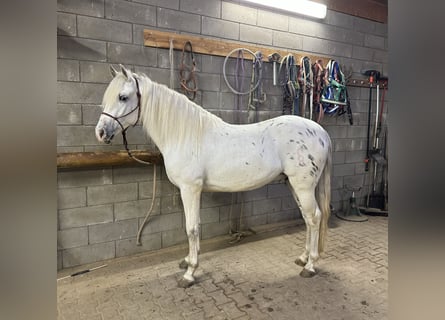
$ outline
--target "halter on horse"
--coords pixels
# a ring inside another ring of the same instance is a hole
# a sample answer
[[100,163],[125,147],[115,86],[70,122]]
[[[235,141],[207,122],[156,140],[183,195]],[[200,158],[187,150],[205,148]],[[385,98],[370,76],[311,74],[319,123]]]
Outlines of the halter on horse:
[[298,116],[286,115],[252,124],[242,125],[229,124],[202,108],[182,94],[154,82],[144,75],[133,74],[121,66],[121,72],[117,73],[106,89],[103,100],[104,111],[100,117],[96,129],[96,136],[99,141],[109,143],[116,133],[123,132],[140,118],[144,128],[162,153],[166,172],[170,181],[180,189],[186,221],[186,231],[189,242],[189,253],[179,265],[187,270],[178,284],[183,287],[191,286],[195,280],[193,275],[198,265],[198,257],[200,245],[200,199],[202,191],[219,192],[236,192],[256,189],[269,183],[282,173],[288,177],[289,187],[305,221],[307,229],[306,245],[304,251],[295,262],[304,267],[300,274],[304,277],[312,277],[315,273],[314,265],[324,247],[330,208],[331,141],[327,132],[315,122]]

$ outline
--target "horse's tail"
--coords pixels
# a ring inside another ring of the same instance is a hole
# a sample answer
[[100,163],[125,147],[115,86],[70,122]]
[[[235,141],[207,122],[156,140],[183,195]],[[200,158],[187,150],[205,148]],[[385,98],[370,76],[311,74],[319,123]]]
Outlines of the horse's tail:
[[327,233],[328,227],[328,220],[330,216],[331,186],[331,177],[332,159],[332,155],[331,148],[329,145],[328,157],[321,176],[317,186],[316,197],[319,206],[322,214],[321,217],[319,233],[318,249],[319,253],[323,252],[325,245],[325,241]]

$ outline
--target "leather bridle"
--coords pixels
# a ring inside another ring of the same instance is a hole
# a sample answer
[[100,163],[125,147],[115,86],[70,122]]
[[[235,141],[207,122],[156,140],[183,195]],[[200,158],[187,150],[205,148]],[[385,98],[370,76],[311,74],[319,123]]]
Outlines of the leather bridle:
[[[195,72],[196,72],[196,63],[193,51],[191,42],[187,41],[184,45],[182,53],[181,63],[179,68],[180,82],[181,88],[186,96],[191,100],[195,99],[198,89]],[[190,48],[189,49],[190,57],[192,65],[186,65],[185,60],[186,47]]]
[[118,123],[122,130],[121,132],[122,134],[124,147],[130,157],[138,162],[145,164],[151,164],[148,162],[146,162],[137,158],[132,155],[128,147],[128,144],[126,136],[126,131],[129,127],[125,128],[119,119],[121,119],[131,114],[137,110],[138,114],[137,118],[135,122],[132,126],[135,127],[138,122],[140,118],[141,110],[141,94],[138,80],[134,77],[136,84],[137,91],[136,93],[138,100],[136,107],[134,108],[130,111],[125,114],[118,117],[112,115],[106,112],[102,112],[101,114],[105,115],[111,118]]

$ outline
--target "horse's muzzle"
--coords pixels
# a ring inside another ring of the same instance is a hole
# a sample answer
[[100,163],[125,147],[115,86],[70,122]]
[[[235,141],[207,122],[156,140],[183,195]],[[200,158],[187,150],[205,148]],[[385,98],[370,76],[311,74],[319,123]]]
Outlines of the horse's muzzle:
[[114,137],[114,135],[109,136],[111,137],[107,137],[103,139],[103,142],[106,144],[110,144],[112,140]]
[[103,128],[97,128],[96,126],[96,139],[97,137],[98,141],[103,142],[106,144],[110,144],[113,138],[114,138],[114,134],[109,135],[106,130],[102,127]]

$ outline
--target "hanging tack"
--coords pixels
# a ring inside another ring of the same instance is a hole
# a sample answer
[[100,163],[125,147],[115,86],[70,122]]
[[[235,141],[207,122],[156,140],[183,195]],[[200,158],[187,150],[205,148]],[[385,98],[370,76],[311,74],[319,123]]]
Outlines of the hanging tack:
[[170,46],[169,49],[169,54],[170,72],[170,89],[174,89],[174,55],[173,51],[174,47],[173,42],[174,41],[173,38],[170,38],[169,41]]
[[277,84],[277,76],[276,63],[280,60],[281,56],[279,53],[276,52],[268,56],[269,61],[273,63],[273,85],[276,86]]

